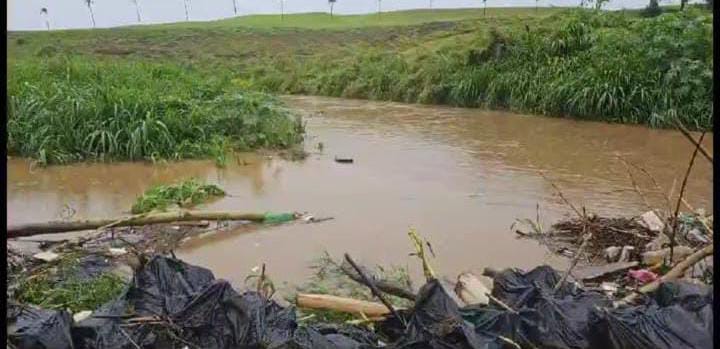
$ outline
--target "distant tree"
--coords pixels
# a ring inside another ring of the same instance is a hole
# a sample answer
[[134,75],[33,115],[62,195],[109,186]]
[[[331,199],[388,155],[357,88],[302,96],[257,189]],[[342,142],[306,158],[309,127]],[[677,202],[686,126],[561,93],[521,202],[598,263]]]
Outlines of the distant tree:
[[482,0],[484,5],[483,15],[485,16],[486,14],[487,4],[487,0]]
[[381,8],[381,4],[382,0],[377,0],[377,5],[378,11],[377,9],[378,17],[382,16],[381,15],[382,10]]
[[662,13],[662,9],[659,5],[658,0],[650,0],[648,6],[641,12],[642,16],[647,17],[654,17],[659,15]]
[[185,13],[186,21],[189,21],[189,17],[188,4],[190,1],[191,0],[183,0],[184,7]]
[[429,8],[432,9],[433,9],[433,0],[429,0]]
[[537,14],[538,10],[538,6],[539,0],[535,0],[535,11]]
[[140,23],[142,22],[140,10],[139,4],[139,0],[130,0],[134,3],[136,10],[137,19],[138,23]]
[[338,0],[328,0],[328,1],[330,8],[330,15],[332,18],[333,14],[333,10],[334,6],[337,1]]
[[595,8],[596,10],[600,10],[605,3],[609,2],[609,0],[595,0]]
[[236,0],[232,0],[234,12],[235,16],[237,16],[238,10],[237,12],[237,7]]
[[41,16],[42,19],[44,20],[47,30],[50,30],[50,26],[48,12],[47,8],[43,7],[40,12]]
[[686,5],[688,0],[681,0],[680,5],[680,9],[681,11],[685,9]]
[[285,0],[279,0],[281,13],[281,21],[285,20],[284,19],[284,8]]
[[96,24],[93,10],[92,5],[94,1],[95,0],[83,0],[84,4],[85,3],[89,10],[93,28],[95,28]]

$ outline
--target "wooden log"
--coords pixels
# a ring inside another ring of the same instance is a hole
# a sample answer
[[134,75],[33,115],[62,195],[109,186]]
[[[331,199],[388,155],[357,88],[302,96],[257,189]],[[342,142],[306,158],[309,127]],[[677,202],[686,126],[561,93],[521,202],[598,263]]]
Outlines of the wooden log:
[[358,300],[350,298],[319,294],[305,294],[299,293],[296,298],[296,305],[300,308],[319,310],[331,310],[345,313],[362,314],[369,318],[383,317],[390,314],[390,310],[384,305],[380,303]]
[[142,214],[123,218],[99,219],[79,221],[61,221],[20,225],[7,227],[7,238],[14,238],[45,234],[61,233],[65,232],[97,229],[103,227],[115,227],[134,226],[177,222],[194,221],[244,221],[263,222],[265,219],[265,214],[252,213],[244,213],[228,211],[204,212],[206,211],[174,211],[168,212]]
[[468,272],[459,274],[455,288],[455,292],[462,301],[469,305],[478,304],[486,305],[490,302],[488,296],[491,292],[474,274]]

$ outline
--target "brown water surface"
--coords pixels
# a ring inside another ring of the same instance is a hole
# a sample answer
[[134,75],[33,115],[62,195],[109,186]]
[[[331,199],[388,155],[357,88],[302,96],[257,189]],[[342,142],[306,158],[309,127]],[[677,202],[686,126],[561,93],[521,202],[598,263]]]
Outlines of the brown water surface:
[[[345,251],[367,264],[407,264],[418,275],[417,262],[406,255],[411,251],[406,231],[413,226],[433,243],[436,269],[449,277],[465,270],[477,270],[486,266],[528,268],[543,262],[562,267],[564,261],[550,256],[534,242],[517,240],[509,228],[516,218],[535,217],[538,202],[546,226],[571,211],[540,172],[562,189],[565,196],[578,207],[585,205],[590,212],[614,215],[636,215],[646,210],[643,200],[634,191],[626,169],[619,156],[651,173],[666,194],[676,179],[678,188],[693,149],[680,133],[629,126],[518,115],[509,113],[313,97],[286,97],[287,102],[306,117],[308,135],[305,148],[313,153],[304,162],[291,162],[249,154],[219,170],[209,160],[154,165],[134,163],[92,164],[35,168],[20,158],[8,160],[8,224],[39,222],[67,217],[112,217],[124,214],[137,196],[150,186],[195,177],[219,184],[232,195],[202,208],[257,212],[272,211],[308,211],[318,216],[335,216],[334,220],[317,224],[292,224],[260,229],[246,227],[190,240],[177,254],[183,259],[211,268],[217,276],[240,284],[252,267],[265,262],[275,281],[301,282],[310,272],[308,264],[326,250],[338,258]],[[686,197],[692,205],[712,210],[712,167],[699,157],[688,184]],[[635,169],[634,177],[652,205],[666,205],[647,177]],[[336,164],[334,156],[354,157],[355,164]],[[704,145],[712,150],[713,136],[708,134]],[[324,146],[321,153],[316,147],[320,141]]]

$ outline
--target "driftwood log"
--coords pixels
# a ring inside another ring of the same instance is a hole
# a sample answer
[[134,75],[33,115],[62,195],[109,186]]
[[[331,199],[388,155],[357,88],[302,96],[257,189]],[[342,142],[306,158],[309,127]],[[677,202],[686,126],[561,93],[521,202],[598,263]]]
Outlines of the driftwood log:
[[319,310],[329,310],[354,314],[363,314],[369,318],[383,317],[390,314],[390,310],[384,305],[380,303],[365,301],[349,298],[320,294],[307,294],[299,293],[296,298],[296,305],[300,308]]
[[245,213],[226,211],[207,212],[203,211],[175,211],[171,212],[167,212],[143,214],[121,218],[99,219],[79,221],[60,221],[9,226],[7,229],[7,238],[14,238],[45,234],[61,233],[66,232],[86,230],[92,230],[105,227],[113,227],[134,226],[177,222],[198,221],[244,221],[263,222],[265,218],[265,214],[252,213]]

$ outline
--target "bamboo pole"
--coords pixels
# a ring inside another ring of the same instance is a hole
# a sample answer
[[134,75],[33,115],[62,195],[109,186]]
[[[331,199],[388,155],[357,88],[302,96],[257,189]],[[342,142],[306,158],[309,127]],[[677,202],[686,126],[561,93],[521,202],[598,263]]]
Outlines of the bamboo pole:
[[241,221],[264,222],[265,218],[265,214],[253,213],[246,213],[227,211],[206,212],[204,211],[175,211],[171,212],[167,212],[144,214],[120,218],[98,219],[79,221],[60,221],[41,223],[26,224],[7,227],[7,238],[14,238],[45,234],[50,234],[86,230],[91,230],[106,227],[116,227],[133,226],[179,222],[208,220],[206,221]]

